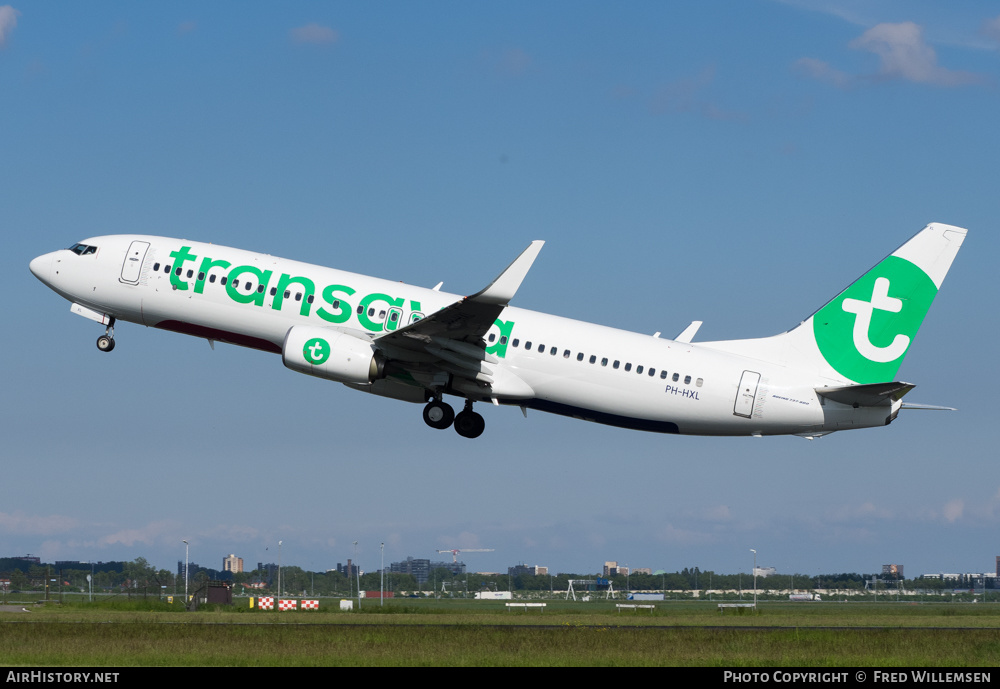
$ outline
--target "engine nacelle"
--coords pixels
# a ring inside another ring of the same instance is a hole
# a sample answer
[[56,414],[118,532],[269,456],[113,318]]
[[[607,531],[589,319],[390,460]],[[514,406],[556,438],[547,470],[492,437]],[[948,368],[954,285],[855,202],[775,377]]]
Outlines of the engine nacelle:
[[327,328],[311,326],[293,326],[286,334],[282,350],[282,359],[285,366],[298,372],[343,383],[367,385],[384,376],[384,359],[369,340]]

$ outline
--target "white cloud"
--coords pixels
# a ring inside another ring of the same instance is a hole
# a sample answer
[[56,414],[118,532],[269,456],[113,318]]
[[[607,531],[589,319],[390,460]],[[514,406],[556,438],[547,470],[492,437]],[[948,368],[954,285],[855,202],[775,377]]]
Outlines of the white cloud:
[[675,544],[700,544],[713,542],[714,538],[709,534],[676,527],[671,524],[666,524],[657,531],[654,536],[657,540],[664,543]]
[[964,510],[964,500],[959,498],[950,501],[945,504],[942,511],[943,516],[946,521],[950,523],[953,523],[962,517]]
[[170,521],[159,521],[148,524],[144,527],[135,529],[125,529],[102,537],[98,540],[99,544],[104,546],[118,544],[128,546],[132,546],[138,543],[153,545],[158,539],[175,534],[178,528],[176,522]]
[[316,23],[309,24],[291,29],[289,33],[291,39],[294,43],[301,44],[323,44],[336,43],[339,39],[339,32],[329,27],[323,26]]
[[9,5],[0,6],[0,47],[4,46],[8,37],[16,26],[17,22],[17,18],[21,13]]
[[0,512],[0,531],[20,535],[30,534],[35,535],[48,535],[66,532],[76,528],[78,524],[76,519],[60,515],[52,515],[42,516],[26,515],[22,512],[6,513]]
[[802,76],[829,83],[840,88],[845,88],[851,83],[851,77],[846,73],[831,67],[827,62],[812,58],[801,58],[794,63],[793,67],[793,71]]
[[995,41],[1000,42],[1000,14],[998,16],[984,21],[980,32],[985,36]]
[[852,49],[868,51],[878,55],[880,59],[879,77],[890,79],[902,79],[907,81],[944,86],[956,86],[980,82],[981,78],[971,73],[946,69],[938,65],[934,49],[924,40],[922,27],[912,22],[904,22],[898,24],[882,23],[873,27],[849,44]]

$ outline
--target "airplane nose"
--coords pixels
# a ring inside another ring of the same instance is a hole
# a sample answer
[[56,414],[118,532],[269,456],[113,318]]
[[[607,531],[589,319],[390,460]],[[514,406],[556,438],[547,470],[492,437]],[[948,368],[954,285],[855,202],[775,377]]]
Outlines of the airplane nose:
[[29,269],[36,278],[47,284],[49,281],[49,276],[51,272],[52,254],[46,254],[35,258],[29,263]]

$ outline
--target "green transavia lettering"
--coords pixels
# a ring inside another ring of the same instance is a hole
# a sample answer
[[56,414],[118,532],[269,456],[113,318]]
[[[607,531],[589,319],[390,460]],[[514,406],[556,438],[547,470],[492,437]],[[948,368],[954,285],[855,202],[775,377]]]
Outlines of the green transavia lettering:
[[[356,299],[357,290],[344,284],[329,284],[318,290],[314,281],[307,277],[281,273],[274,282],[273,271],[262,269],[252,265],[233,265],[227,260],[202,257],[192,287],[187,278],[185,264],[198,262],[199,257],[191,252],[191,247],[184,246],[168,254],[174,261],[170,274],[170,283],[174,289],[184,291],[191,289],[194,294],[203,294],[209,273],[214,267],[227,270],[224,290],[230,299],[237,303],[266,308],[265,301],[270,294],[269,286],[273,281],[275,292],[269,305],[272,310],[281,311],[286,301],[285,292],[301,294],[300,298],[291,303],[297,304],[299,316],[311,317],[315,294],[320,296],[314,315],[330,324],[344,324],[356,318],[358,326],[374,333],[396,330],[405,323],[423,318],[420,302],[375,291]],[[484,351],[503,359],[515,322],[496,319],[495,324],[500,334]],[[323,363],[329,355],[329,346],[323,356],[319,348],[308,349],[317,342],[310,340],[304,353],[307,360],[317,365]],[[409,321],[403,320],[403,312],[409,303]]]

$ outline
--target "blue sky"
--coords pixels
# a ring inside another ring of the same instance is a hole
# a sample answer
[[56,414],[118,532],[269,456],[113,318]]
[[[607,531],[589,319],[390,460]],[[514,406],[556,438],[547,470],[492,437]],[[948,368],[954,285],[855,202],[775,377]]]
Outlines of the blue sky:
[[[995,283],[1000,207],[1000,17],[995,3],[760,1],[747,2],[347,3],[18,3],[0,6],[0,208],[5,240],[3,475],[0,485],[0,554],[88,560],[145,558],[171,569],[189,539],[192,559],[211,567],[232,551],[251,563],[270,560],[280,538],[285,562],[322,570],[357,554],[363,568],[376,569],[381,541],[388,561],[458,547],[496,549],[466,557],[470,568],[497,571],[519,562],[590,573],[610,559],[636,567],[749,571],[754,547],[760,563],[787,572],[877,571],[883,563],[903,563],[907,573],[990,570],[999,551],[1000,485],[988,392],[997,376]],[[78,316],[27,272],[30,258],[100,233],[163,234],[235,246],[462,293],[480,290],[532,239],[548,240],[514,304],[640,332],[677,334],[692,320],[705,320],[698,340],[764,336],[790,328],[932,220],[969,227],[970,235],[898,376],[919,385],[908,400],[959,407],[954,413],[906,412],[891,426],[821,438],[714,439],[643,434],[508,408],[486,409],[487,433],[476,442],[425,428],[418,406],[375,398],[290,372],[273,356],[121,323],[111,356],[93,346],[101,327]]]

